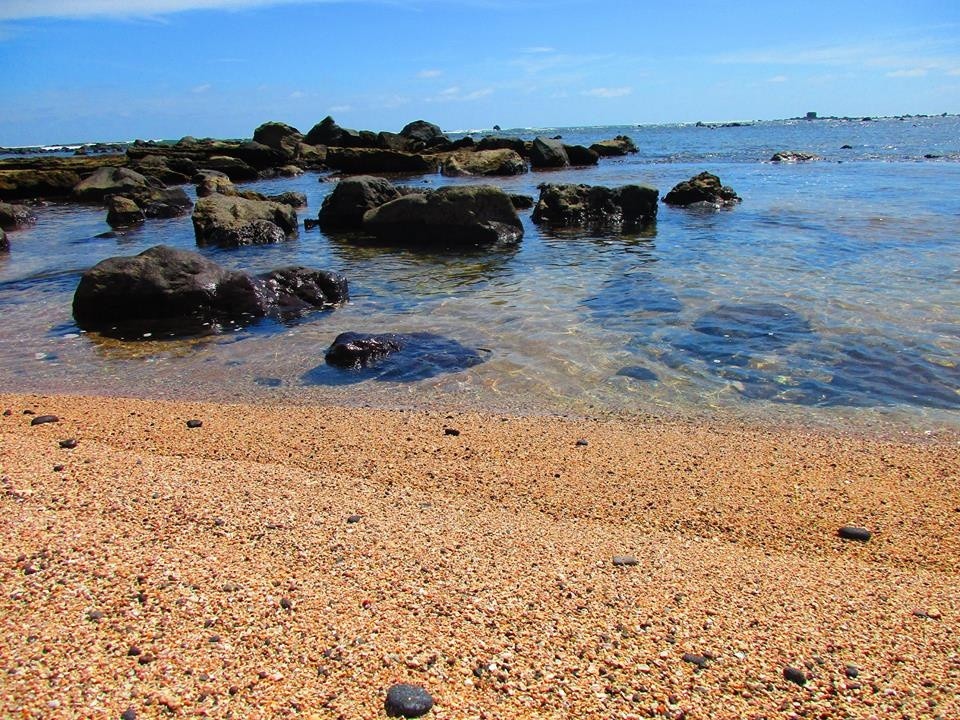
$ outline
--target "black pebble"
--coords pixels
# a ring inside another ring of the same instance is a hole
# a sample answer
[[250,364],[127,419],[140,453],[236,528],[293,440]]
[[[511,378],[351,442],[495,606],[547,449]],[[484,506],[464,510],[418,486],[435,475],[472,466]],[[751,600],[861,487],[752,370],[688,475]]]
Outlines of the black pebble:
[[133,657],[140,656],[143,652],[136,646],[130,646],[127,653],[128,656]]
[[839,528],[838,533],[839,536],[844,539],[866,542],[870,540],[872,536],[871,532],[865,528],[849,525]]
[[64,469],[64,465],[60,464],[58,464],[53,466],[53,471],[56,472],[62,472]]
[[847,665],[845,669],[845,673],[848,678],[856,678],[859,674],[859,670],[857,666],[853,665]]
[[197,428],[202,427],[203,423],[200,419],[191,419],[185,422],[188,428]]
[[807,680],[806,676],[802,670],[791,666],[786,666],[783,670],[783,675],[785,679],[798,685],[802,686],[806,684]]
[[63,440],[59,441],[59,446],[64,449],[72,449],[76,448],[78,444],[77,440],[73,438]]
[[389,689],[386,697],[385,706],[388,716],[394,717],[416,718],[425,715],[433,706],[433,698],[422,688],[408,684],[396,684]]
[[3,413],[4,416],[10,416],[14,413],[13,412],[12,410],[8,408],[9,409],[5,409]]
[[695,665],[701,669],[707,668],[708,664],[707,658],[702,655],[690,653],[686,653],[682,656],[682,660]]
[[638,565],[638,561],[636,557],[632,556],[623,555],[621,556],[613,556],[613,564],[616,566],[634,566]]
[[99,620],[103,618],[104,614],[98,610],[94,610],[87,613],[87,619],[93,622],[99,622]]
[[451,436],[459,436],[461,432],[457,429],[453,428],[444,428],[444,435]]
[[585,439],[580,439],[576,441],[576,446],[588,446],[589,442]]
[[362,519],[360,515],[357,514],[353,514],[348,517],[346,521],[349,524],[353,524],[357,523]]
[[28,409],[24,409],[22,412],[23,415],[35,415],[35,411]]
[[280,607],[286,610],[290,610],[292,607],[292,602],[288,597],[284,597],[279,600]]
[[137,720],[137,715],[136,711],[133,707],[129,707],[121,714],[120,719],[123,720]]
[[31,426],[33,426],[50,423],[54,423],[59,422],[59,418],[54,415],[42,415],[34,417],[31,421]]

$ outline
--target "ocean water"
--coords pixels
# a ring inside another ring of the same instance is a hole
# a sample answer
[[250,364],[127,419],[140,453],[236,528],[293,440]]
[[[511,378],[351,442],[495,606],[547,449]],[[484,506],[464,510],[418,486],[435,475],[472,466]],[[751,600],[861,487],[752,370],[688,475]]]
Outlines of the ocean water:
[[[535,198],[543,181],[615,186],[640,181],[666,192],[675,184],[705,170],[716,173],[744,199],[729,211],[661,208],[656,224],[637,232],[550,231],[534,225],[523,210],[525,237],[516,247],[459,254],[378,248],[353,237],[306,230],[283,244],[227,250],[198,249],[221,264],[258,272],[293,263],[344,272],[350,281],[351,303],[335,311],[312,313],[291,321],[266,320],[214,336],[166,341],[123,342],[78,331],[71,316],[72,295],[84,269],[109,256],[135,254],[158,243],[197,250],[189,217],[150,221],[140,229],[109,235],[103,208],[65,204],[39,206],[36,226],[9,233],[12,249],[0,262],[0,391],[99,393],[167,398],[492,410],[496,412],[592,415],[625,414],[927,431],[960,429],[960,118],[941,117],[858,121],[772,121],[740,127],[649,126],[527,129],[503,134],[563,136],[565,143],[586,144],[622,133],[632,136],[641,152],[627,157],[602,159],[598,167],[534,173],[486,181]],[[344,331],[418,333],[408,353],[363,374],[326,367],[323,354],[335,336]],[[269,193],[294,190],[306,193],[310,206],[298,215],[313,218],[334,184],[314,172],[298,177],[257,182],[244,186]],[[802,165],[766,162],[776,150],[812,151],[824,159]],[[479,181],[430,175],[396,180],[428,187]]]

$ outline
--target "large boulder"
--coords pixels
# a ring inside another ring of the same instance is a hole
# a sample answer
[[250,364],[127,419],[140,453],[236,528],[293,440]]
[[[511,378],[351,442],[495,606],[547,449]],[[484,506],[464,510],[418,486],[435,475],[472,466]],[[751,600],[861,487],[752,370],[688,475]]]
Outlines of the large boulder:
[[563,147],[571,166],[582,166],[595,165],[598,163],[600,155],[595,151],[589,148],[578,145],[564,145]]
[[509,176],[521,174],[526,172],[526,165],[522,157],[512,150],[508,149],[470,152],[472,151],[457,152],[447,157],[441,167],[441,172],[448,176]]
[[21,169],[6,169],[0,170],[0,199],[7,200],[48,197],[65,197],[70,195],[73,189],[80,180],[80,175],[73,169],[35,169],[23,168]]
[[156,178],[167,186],[184,184],[188,182],[194,170],[192,161],[186,160],[179,162],[174,161],[178,168],[171,167],[170,159],[159,155],[151,155],[142,158],[132,163],[131,168],[144,175]]
[[111,195],[126,195],[164,188],[163,183],[128,168],[122,167],[101,167],[91,175],[80,182],[73,189],[73,194],[76,199],[85,202],[101,202]]
[[304,136],[296,128],[281,122],[265,122],[254,130],[253,141],[276,150],[280,151],[290,158],[296,157],[298,145],[304,141]]
[[532,144],[520,138],[512,137],[500,137],[488,136],[481,139],[476,145],[476,149],[481,151],[488,150],[508,149],[512,150],[522,157],[529,157]]
[[326,157],[326,166],[347,173],[399,173],[422,174],[436,172],[438,162],[436,158],[418,154],[374,148],[329,148]]
[[[358,131],[339,126],[330,115],[328,116],[310,130],[305,137],[305,143],[312,145],[323,145],[329,147],[364,147],[373,145],[365,145],[365,141]],[[372,142],[376,142],[375,135]]]
[[295,158],[299,165],[309,168],[318,169],[325,166],[327,151],[326,146],[318,145],[311,145],[305,142],[302,142],[297,144]]
[[4,203],[0,202],[0,229],[11,230],[30,224],[36,221],[36,217],[30,209],[24,205]]
[[258,171],[254,168],[239,158],[225,155],[214,155],[202,160],[198,162],[198,167],[202,169],[215,170],[223,173],[229,177],[233,182],[243,182],[255,180],[259,177]]
[[449,139],[438,126],[423,120],[418,120],[408,124],[400,131],[400,135],[410,141],[412,149],[418,149],[440,145],[448,143]]
[[114,228],[135,226],[144,223],[145,219],[145,213],[133,199],[126,197],[117,195],[113,195],[107,200],[108,212],[106,220],[109,225]]
[[719,177],[708,172],[704,172],[676,185],[662,200],[666,204],[685,207],[696,204],[708,204],[716,207],[731,206],[742,201],[732,188],[722,185]]
[[637,153],[638,149],[635,143],[629,136],[623,135],[619,135],[614,138],[591,144],[590,149],[597,153],[600,157],[623,156],[632,153]]
[[224,144],[219,149],[223,156],[236,158],[257,171],[262,171],[286,165],[292,157],[285,152],[260,143],[251,141],[252,142]]
[[567,154],[564,144],[558,140],[545,138],[541,137],[537,137],[533,142],[530,152],[530,159],[532,167],[537,169],[546,168],[555,168],[566,167],[570,165],[570,160]]
[[215,194],[199,199],[192,215],[197,245],[215,245],[226,247],[279,242],[297,230],[297,213],[290,205],[262,200],[253,200],[240,197]]
[[537,223],[561,227],[595,224],[612,226],[645,224],[654,221],[657,216],[659,191],[655,188],[641,185],[628,185],[616,188],[597,186],[566,184],[542,184],[540,188],[540,196],[532,220]]
[[147,334],[185,335],[214,331],[223,323],[241,324],[266,315],[334,305],[344,302],[347,297],[346,280],[337,274],[300,268],[282,268],[259,278],[242,271],[227,269],[196,253],[159,245],[136,256],[108,258],[84,273],[73,298],[73,311],[76,322],[81,328],[123,338],[139,338]]
[[456,248],[519,241],[523,235],[523,227],[509,196],[502,189],[492,186],[453,186],[426,193],[415,193],[403,196],[366,212],[362,227],[382,241],[394,244],[425,244]]
[[227,175],[218,171],[203,171],[197,175],[196,193],[198,198],[202,198],[215,194],[220,194],[230,196],[236,196],[238,193],[237,188]]
[[341,180],[334,189],[324,200],[318,215],[318,223],[322,229],[358,229],[362,226],[364,214],[368,211],[378,207],[399,197],[401,194],[394,185],[384,178],[368,176],[358,176]]

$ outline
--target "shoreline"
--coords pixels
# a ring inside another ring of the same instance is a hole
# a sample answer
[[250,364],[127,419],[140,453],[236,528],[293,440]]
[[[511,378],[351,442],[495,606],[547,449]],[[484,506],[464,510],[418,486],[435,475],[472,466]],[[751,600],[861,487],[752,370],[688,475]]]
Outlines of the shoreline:
[[[395,681],[419,684],[434,696],[434,717],[738,717],[752,713],[956,716],[960,681],[955,627],[960,607],[960,449],[952,438],[918,437],[885,440],[790,428],[766,429],[652,418],[596,420],[470,412],[413,411],[0,394],[0,416],[2,611],[0,709],[25,716],[116,717],[130,707],[140,716],[382,717],[385,692]],[[874,532],[868,543],[842,540],[836,530],[850,523]],[[783,678],[787,665],[805,674],[803,687]],[[59,415],[58,423],[30,426],[30,417]],[[613,566],[620,554],[636,558],[635,566]]]

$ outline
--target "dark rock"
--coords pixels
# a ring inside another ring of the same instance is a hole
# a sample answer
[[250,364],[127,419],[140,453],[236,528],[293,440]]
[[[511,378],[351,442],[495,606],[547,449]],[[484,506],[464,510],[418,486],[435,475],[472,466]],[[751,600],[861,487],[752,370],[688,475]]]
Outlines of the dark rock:
[[656,220],[659,191],[651,186],[629,185],[613,189],[601,186],[544,184],[540,186],[540,197],[533,214],[533,222],[559,226],[574,226],[590,224],[613,225],[631,225],[648,223]]
[[600,157],[623,156],[632,153],[637,153],[638,149],[635,143],[629,136],[623,135],[618,135],[615,138],[598,142],[591,145],[590,149],[597,153]]
[[133,162],[130,168],[141,174],[158,179],[163,185],[179,185],[188,182],[194,171],[193,162],[187,159],[181,159],[175,162],[177,169],[170,166],[170,159],[163,156],[155,155],[150,155]]
[[585,447],[589,445],[589,442],[585,439],[578,439],[575,444],[579,447]]
[[388,689],[385,705],[386,713],[391,717],[417,718],[423,716],[433,708],[433,698],[423,688],[408,684],[396,684]]
[[337,336],[325,355],[326,364],[338,367],[357,369],[363,367],[369,367],[392,353],[400,351],[404,346],[404,340],[401,335],[392,334],[372,335],[347,332]]
[[364,147],[362,138],[357,131],[340,127],[332,117],[328,116],[310,130],[305,137],[305,142],[310,145],[321,145],[329,147]]
[[242,160],[235,157],[223,155],[216,155],[207,158],[199,163],[201,169],[215,170],[223,173],[229,177],[233,182],[244,182],[258,179],[258,171]]
[[298,153],[297,147],[305,139],[302,133],[292,126],[279,122],[266,122],[255,129],[253,136],[253,141],[276,150],[280,151],[290,158],[296,157]]
[[436,172],[438,162],[436,158],[419,154],[374,148],[329,148],[326,158],[326,166],[347,173],[401,173],[422,174]]
[[110,195],[123,195],[130,196],[153,190],[163,189],[163,184],[157,180],[152,180],[137,172],[124,167],[102,167],[76,185],[73,189],[73,194],[76,199],[85,202],[100,202]]
[[308,203],[306,195],[303,192],[289,191],[273,195],[267,195],[263,198],[269,201],[289,205],[294,208],[299,208],[306,207]]
[[137,658],[139,665],[146,665],[151,663],[156,660],[156,656],[151,653],[145,653],[141,655]]
[[262,171],[285,165],[293,156],[258,142],[245,142],[237,144],[224,144],[219,147],[219,151],[225,156],[238,160],[257,171]]
[[363,228],[385,242],[408,245],[422,244],[452,248],[516,242],[522,238],[523,226],[508,196],[502,189],[492,186],[443,187],[433,192],[411,194],[396,199],[367,212],[363,220]]
[[376,147],[389,150],[405,152],[411,149],[410,141],[405,137],[397,133],[388,132],[382,131],[377,134],[377,142]]
[[70,195],[73,189],[81,179],[77,171],[70,169],[35,169],[24,168],[20,169],[0,169],[0,199],[7,200],[52,197],[64,197]]
[[324,200],[318,215],[318,222],[321,228],[334,230],[343,229],[359,229],[362,225],[365,213],[399,197],[400,193],[394,185],[384,178],[368,176],[357,176],[340,181],[334,189]]
[[634,556],[620,555],[618,556],[614,556],[612,561],[614,566],[635,566],[639,564],[639,560]]
[[848,144],[843,144],[840,149],[844,150],[848,150],[853,149],[853,146]]
[[200,199],[195,206],[192,217],[197,245],[217,245],[223,247],[235,247],[245,245],[279,242],[285,239],[286,234],[296,232],[298,223],[295,210],[287,204],[214,194]]
[[677,206],[687,206],[699,203],[705,203],[719,207],[726,206],[731,206],[741,201],[732,188],[723,186],[719,178],[708,172],[703,172],[675,186],[663,199],[664,203]]
[[203,424],[202,420],[196,419],[191,419],[186,421],[186,427],[191,429],[200,428]]
[[786,666],[783,670],[783,677],[787,680],[801,686],[805,685],[807,681],[805,673],[801,670],[792,666]]
[[329,271],[316,270],[299,266],[291,266],[273,270],[259,277],[263,285],[261,293],[267,303],[283,315],[298,313],[312,309],[343,304],[349,300],[349,295],[347,279],[341,274]]
[[570,165],[570,161],[563,143],[557,140],[536,137],[530,149],[530,161],[533,168],[537,169],[566,167]]
[[857,678],[859,675],[859,668],[855,665],[850,664],[845,667],[845,675],[849,678]]
[[511,176],[526,173],[526,165],[522,157],[512,150],[506,149],[501,150],[467,151],[456,153],[447,157],[442,164],[441,169],[442,174],[449,176]]
[[107,202],[108,212],[106,220],[109,225],[114,228],[134,226],[145,223],[145,216],[144,212],[135,201],[127,197],[116,195],[112,195]]
[[56,472],[62,472],[65,468],[65,466],[61,464],[57,464],[53,466],[53,471]]
[[136,657],[142,655],[142,650],[138,647],[134,645],[129,647],[127,654],[127,656],[132,657]]
[[684,653],[682,657],[682,661],[695,665],[701,669],[706,669],[708,666],[708,659],[702,655],[691,653]]
[[840,527],[837,534],[843,539],[852,540],[863,542],[868,542],[872,537],[872,533],[866,528],[848,525]]
[[774,154],[769,161],[774,162],[784,162],[789,163],[804,162],[818,160],[819,157],[811,153],[796,151],[781,151]]
[[9,252],[10,247],[8,238],[4,230],[0,228],[0,252]]
[[653,382],[658,380],[658,376],[652,371],[647,368],[640,366],[628,366],[630,367],[625,367],[616,373],[619,376],[631,378],[643,382]]
[[408,124],[401,130],[400,135],[413,143],[413,148],[428,147],[448,142],[448,138],[438,126],[423,120],[418,120]]
[[942,156],[937,154],[929,153],[923,155],[924,159],[938,159],[942,158]]
[[279,602],[280,607],[285,610],[291,610],[293,606],[291,599],[287,597],[282,597]]
[[36,222],[36,217],[29,208],[23,205],[4,203],[0,202],[0,229],[5,230],[12,230]]
[[144,215],[148,218],[162,218],[177,217],[190,211],[194,205],[182,188],[155,189],[135,194],[131,198],[143,209]]
[[531,196],[520,194],[510,194],[510,199],[515,209],[520,210],[529,209],[534,207],[535,201],[533,197]]
[[120,720],[137,720],[138,716],[136,711],[134,707],[129,707],[125,710],[124,710],[120,717]]
[[453,436],[455,437],[460,435],[460,431],[457,429],[447,427],[449,428],[444,428],[444,436]]
[[34,426],[51,423],[55,423],[59,422],[59,417],[55,415],[42,415],[33,417],[30,424]]
[[477,151],[482,151],[506,149],[512,150],[522,157],[528,157],[530,154],[530,149],[527,142],[520,138],[486,137],[480,140],[476,145]]
[[600,155],[592,149],[577,145],[564,145],[563,147],[571,166],[582,166],[597,165]]
[[358,514],[353,514],[347,517],[346,523],[351,524],[355,524],[361,521],[362,517]]
[[59,441],[60,448],[65,449],[73,449],[77,447],[78,441],[74,438],[71,438]]

